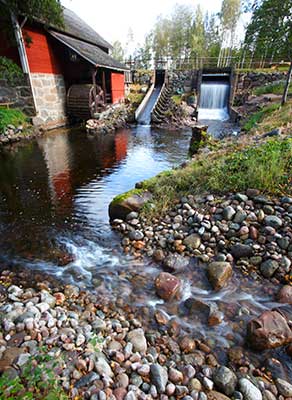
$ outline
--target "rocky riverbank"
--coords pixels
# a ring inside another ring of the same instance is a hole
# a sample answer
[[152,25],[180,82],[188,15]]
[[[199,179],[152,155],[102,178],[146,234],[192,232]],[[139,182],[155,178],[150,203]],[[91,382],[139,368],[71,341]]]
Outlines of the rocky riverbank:
[[130,118],[130,108],[125,105],[119,105],[117,106],[112,106],[103,112],[98,115],[97,118],[91,119],[87,121],[86,126],[87,133],[92,134],[105,134],[114,132],[117,129],[122,128],[127,126],[127,122]]
[[[156,312],[152,326],[121,298],[112,304],[106,297],[94,292],[89,293],[71,285],[57,287],[52,283],[44,281],[31,288],[31,279],[23,273],[16,279],[11,271],[3,271],[0,278],[1,284],[1,300],[0,369],[11,381],[21,383],[14,393],[19,399],[24,392],[24,388],[33,392],[32,387],[28,388],[24,385],[31,380],[25,373],[27,365],[33,377],[37,368],[40,380],[49,370],[53,377],[53,381],[59,391],[59,398],[62,392],[73,399],[175,399],[225,400],[229,398],[250,400],[257,399],[284,399],[292,396],[292,385],[281,376],[269,375],[266,370],[261,370],[252,363],[246,351],[240,347],[230,348],[223,365],[220,361],[222,349],[211,349],[207,339],[200,339],[186,333],[175,320],[169,321],[163,313]],[[161,275],[156,281],[156,290],[163,298],[163,278]],[[11,385],[1,386],[1,398],[7,398],[10,393]],[[50,391],[51,377],[35,398],[42,398],[42,392]],[[41,365],[36,362],[40,354],[46,354]],[[24,285],[19,285],[19,277]]]
[[232,263],[243,272],[252,275],[255,279],[268,278],[277,283],[290,281],[292,249],[292,198],[288,197],[276,198],[270,198],[260,194],[259,190],[251,189],[245,193],[229,194],[222,196],[207,195],[203,196],[195,196],[191,195],[181,198],[166,215],[151,222],[145,216],[141,216],[136,212],[129,213],[124,220],[115,219],[112,223],[115,229],[121,232],[123,236],[122,243],[125,251],[133,253],[137,256],[144,254],[148,256],[153,256],[156,261],[162,262],[170,269],[174,271],[186,265],[190,257],[195,257],[205,262],[215,261]]
[[23,140],[28,140],[41,136],[44,132],[39,129],[31,127],[16,126],[12,125],[8,125],[4,132],[0,135],[0,147],[8,144],[12,144]]

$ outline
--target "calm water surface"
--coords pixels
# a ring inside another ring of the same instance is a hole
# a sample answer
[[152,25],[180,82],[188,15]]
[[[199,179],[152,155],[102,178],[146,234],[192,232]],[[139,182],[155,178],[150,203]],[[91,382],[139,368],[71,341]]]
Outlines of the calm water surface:
[[[186,159],[191,131],[177,132],[157,131],[146,126],[139,126],[132,129],[124,129],[115,134],[98,137],[91,137],[81,130],[63,131],[49,133],[35,141],[18,145],[10,149],[5,149],[0,155],[0,243],[2,263],[21,263],[32,269],[40,269],[87,286],[94,284],[93,279],[104,269],[128,262],[120,251],[119,238],[111,230],[108,217],[108,205],[113,197],[134,187],[136,183],[174,166]],[[67,267],[61,267],[63,252],[72,254],[75,260]]]

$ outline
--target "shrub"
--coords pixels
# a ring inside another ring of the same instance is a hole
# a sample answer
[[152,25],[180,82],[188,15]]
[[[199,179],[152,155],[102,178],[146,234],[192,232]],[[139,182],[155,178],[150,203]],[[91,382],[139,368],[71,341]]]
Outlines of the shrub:
[[21,369],[20,374],[16,377],[11,379],[11,377],[5,372],[0,378],[0,399],[11,400],[15,399],[30,400],[68,400],[68,397],[63,390],[61,384],[61,380],[55,372],[54,369],[59,365],[60,361],[51,356],[46,353],[46,348],[41,348],[41,353],[35,357],[31,357],[25,365]]
[[12,125],[16,127],[20,125],[26,124],[27,120],[27,118],[24,113],[20,110],[16,109],[1,109],[0,107],[0,134],[3,133],[8,125]]
[[20,67],[12,61],[12,60],[5,57],[0,56],[0,77],[1,79],[5,79],[9,82],[8,83],[12,85],[17,82],[17,81],[23,77],[23,73]]

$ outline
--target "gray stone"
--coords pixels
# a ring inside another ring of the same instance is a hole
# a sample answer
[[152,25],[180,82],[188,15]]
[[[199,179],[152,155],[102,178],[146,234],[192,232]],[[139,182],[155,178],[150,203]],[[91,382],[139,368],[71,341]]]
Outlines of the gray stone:
[[140,231],[138,230],[134,230],[129,233],[129,236],[130,240],[140,241],[141,240],[144,238],[144,234]]
[[192,250],[197,249],[200,247],[201,243],[201,239],[199,235],[195,234],[191,234],[184,239],[183,244],[188,248]]
[[248,214],[244,211],[241,210],[237,211],[233,219],[233,222],[236,223],[240,224],[246,219],[247,215]]
[[97,358],[95,362],[95,369],[99,374],[104,376],[113,377],[114,375],[112,370],[105,356],[101,353],[97,355]]
[[99,379],[100,378],[99,375],[92,371],[93,372],[91,372],[84,376],[75,383],[74,386],[75,388],[79,388],[90,385],[93,382]]
[[133,346],[133,348],[134,352],[138,352],[145,353],[147,350],[147,344],[145,336],[143,329],[139,328],[128,333],[127,338],[127,339]]
[[282,379],[278,378],[276,380],[276,385],[279,392],[282,396],[287,397],[292,397],[292,385],[286,381]]
[[292,198],[290,197],[282,197],[281,200],[282,203],[292,204]]
[[252,257],[253,255],[253,250],[251,246],[242,244],[236,244],[232,246],[231,245],[230,251],[233,257],[237,259],[248,257]]
[[176,254],[171,254],[166,257],[164,261],[164,266],[174,272],[177,271],[177,272],[181,271],[185,269],[189,263],[189,260],[186,258],[182,256],[175,253]]
[[237,378],[234,372],[228,368],[224,366],[220,366],[214,373],[213,375],[213,379],[215,384],[218,389],[228,396],[230,396],[234,393],[237,383]]
[[157,389],[158,393],[164,393],[166,388],[166,385],[168,381],[168,376],[167,369],[158,364],[151,364],[150,369],[151,382],[154,384]]
[[262,400],[262,395],[260,390],[252,383],[247,379],[246,378],[242,378],[241,380],[240,378],[239,385],[240,391],[242,392],[244,399],[245,400]]
[[282,220],[278,217],[274,215],[270,215],[265,217],[265,221],[266,225],[271,226],[276,229],[280,228],[283,224]]
[[278,238],[277,240],[277,244],[278,244],[280,248],[285,250],[288,249],[290,243],[290,239],[287,237],[281,237],[283,238]]
[[268,259],[261,264],[260,269],[260,270],[262,274],[265,278],[271,278],[279,267],[279,266],[278,262],[272,259]]
[[236,212],[233,207],[229,206],[228,205],[225,209],[224,207],[223,214],[223,218],[226,220],[231,220],[236,213]]
[[240,202],[246,202],[248,200],[248,196],[244,194],[238,193],[234,196],[234,199]]
[[139,215],[137,212],[133,211],[134,212],[129,213],[126,218],[126,221],[130,221],[134,219],[136,219],[140,216]]

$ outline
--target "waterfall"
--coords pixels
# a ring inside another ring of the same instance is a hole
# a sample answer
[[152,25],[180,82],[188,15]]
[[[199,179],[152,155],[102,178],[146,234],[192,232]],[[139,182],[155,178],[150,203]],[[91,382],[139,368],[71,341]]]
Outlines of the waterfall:
[[228,108],[229,84],[224,82],[219,82],[213,81],[211,82],[205,82],[201,84],[200,100],[199,111],[199,120],[221,120],[223,121],[229,119]]

